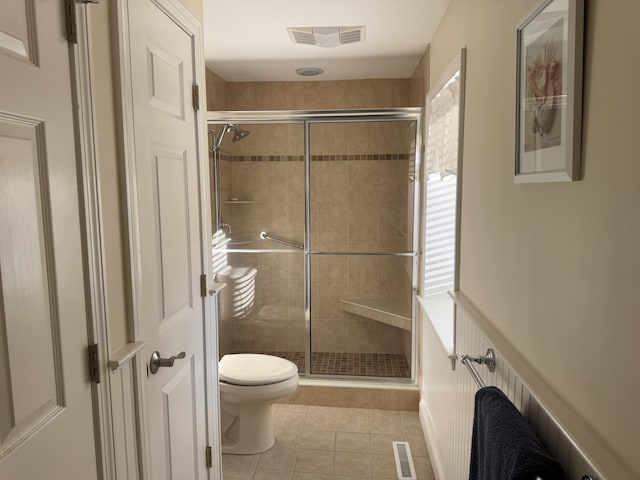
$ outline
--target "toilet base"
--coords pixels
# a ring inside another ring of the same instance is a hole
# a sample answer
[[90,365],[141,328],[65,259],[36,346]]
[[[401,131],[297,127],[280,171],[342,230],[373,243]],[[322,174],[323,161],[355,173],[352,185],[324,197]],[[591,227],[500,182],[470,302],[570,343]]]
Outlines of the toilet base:
[[221,410],[222,454],[239,454],[248,455],[261,453],[271,448],[275,442],[270,402],[238,406],[225,405]]

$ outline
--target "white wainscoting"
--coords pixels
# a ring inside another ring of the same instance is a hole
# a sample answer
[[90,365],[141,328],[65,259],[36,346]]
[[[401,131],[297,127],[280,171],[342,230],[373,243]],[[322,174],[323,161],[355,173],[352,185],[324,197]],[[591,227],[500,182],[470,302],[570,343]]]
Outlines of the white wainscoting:
[[[563,466],[567,480],[581,480],[584,475],[589,475],[595,480],[634,478],[623,465],[613,464],[608,451],[597,444],[598,439],[588,438],[586,442],[576,441],[576,432],[558,425],[576,425],[578,437],[583,434],[574,417],[557,422],[526,385],[538,385],[539,378],[523,380],[507,361],[496,344],[491,342],[474,316],[478,313],[461,294],[457,294],[456,334],[455,347],[457,356],[467,353],[473,356],[484,355],[488,348],[493,348],[497,355],[497,369],[491,374],[486,367],[477,365],[476,368],[487,385],[494,385],[501,389],[522,413],[551,455],[557,458]],[[477,387],[467,369],[458,361],[454,370],[429,321],[423,321],[421,337],[422,360],[422,396],[420,404],[420,417],[430,453],[435,475],[438,480],[456,480],[468,478],[474,406],[474,397]],[[590,445],[599,456],[591,455],[592,459],[598,458],[601,462],[590,461],[585,457],[584,448],[577,447],[582,443]],[[553,397],[545,392],[547,404],[557,406]],[[622,476],[609,474],[605,476],[604,472],[620,472]],[[519,366],[520,358],[508,359]]]
[[111,368],[110,375],[112,414],[112,425],[114,445],[115,480],[137,480],[141,478],[139,461],[140,441],[138,433],[139,422],[136,401],[137,396],[135,378],[139,353],[141,349],[145,346],[144,342],[129,343],[116,353],[109,363]]

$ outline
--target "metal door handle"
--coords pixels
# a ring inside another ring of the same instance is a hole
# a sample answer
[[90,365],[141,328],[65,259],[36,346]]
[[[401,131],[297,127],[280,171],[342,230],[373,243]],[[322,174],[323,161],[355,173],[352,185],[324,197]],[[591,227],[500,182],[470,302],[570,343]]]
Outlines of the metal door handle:
[[174,363],[176,359],[181,359],[185,358],[185,353],[184,351],[175,356],[171,356],[170,358],[161,358],[159,351],[154,351],[151,356],[150,365],[149,371],[153,374],[157,373],[157,372],[160,367],[173,367]]

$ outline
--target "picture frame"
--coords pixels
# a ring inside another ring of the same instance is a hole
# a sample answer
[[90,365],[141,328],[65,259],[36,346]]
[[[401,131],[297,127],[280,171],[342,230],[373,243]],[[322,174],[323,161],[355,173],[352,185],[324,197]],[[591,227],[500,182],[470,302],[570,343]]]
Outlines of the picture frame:
[[517,64],[516,81],[516,149],[514,182],[519,183],[579,181],[581,174],[583,43],[584,27],[584,0],[542,0],[529,12],[516,29]]

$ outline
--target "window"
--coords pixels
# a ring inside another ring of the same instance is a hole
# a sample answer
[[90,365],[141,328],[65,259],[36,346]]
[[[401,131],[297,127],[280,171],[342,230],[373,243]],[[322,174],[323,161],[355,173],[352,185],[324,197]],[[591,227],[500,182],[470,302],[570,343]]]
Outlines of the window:
[[458,193],[460,186],[459,172],[461,163],[463,89],[465,49],[447,71],[440,82],[430,92],[427,98],[427,124],[425,158],[426,166],[424,180],[425,192],[424,217],[422,289],[419,301],[448,353],[453,355],[454,339],[454,304],[447,292],[458,287],[457,243],[459,217],[457,207]]
[[424,273],[422,293],[425,297],[454,289],[455,283],[455,266],[456,220],[456,176],[452,175],[442,178],[439,173],[433,173],[428,175],[426,183],[425,217],[424,264]]

